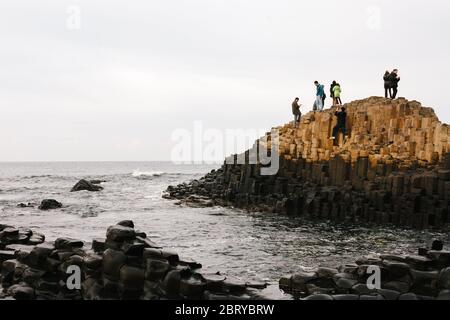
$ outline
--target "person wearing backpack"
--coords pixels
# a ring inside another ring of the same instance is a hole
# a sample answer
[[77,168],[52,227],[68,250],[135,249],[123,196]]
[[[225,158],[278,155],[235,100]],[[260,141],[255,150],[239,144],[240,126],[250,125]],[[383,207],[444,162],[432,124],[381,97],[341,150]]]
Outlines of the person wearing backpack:
[[324,101],[326,97],[324,90],[324,86],[322,85],[317,81],[313,82],[316,86],[316,100],[315,105],[318,111],[320,112],[323,110],[324,106]]
[[341,96],[341,91],[342,93],[341,87],[339,83],[336,83],[333,88],[333,95],[334,97],[333,102],[333,106],[337,105],[338,106],[342,105]]

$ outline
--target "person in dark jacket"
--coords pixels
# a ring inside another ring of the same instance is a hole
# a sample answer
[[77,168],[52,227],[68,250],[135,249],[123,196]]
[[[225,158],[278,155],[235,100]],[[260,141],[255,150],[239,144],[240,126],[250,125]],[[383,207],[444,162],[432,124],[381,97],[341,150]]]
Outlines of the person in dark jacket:
[[332,98],[333,102],[333,106],[336,105],[335,97],[334,94],[333,90],[334,86],[338,83],[335,81],[334,80],[330,86],[330,97]]
[[345,139],[346,133],[346,119],[347,115],[345,107],[338,107],[336,110],[335,115],[337,118],[337,124],[333,129],[332,137],[329,139],[337,140],[338,135],[340,131],[343,133]]
[[386,71],[383,77],[384,82],[385,94],[385,98],[389,98],[392,97],[392,88],[390,80],[390,72],[388,71]]
[[396,98],[398,91],[398,82],[400,81],[400,77],[398,75],[398,69],[394,69],[390,75],[389,74],[389,79],[392,89],[392,93],[391,98],[394,99]]
[[292,112],[294,116],[294,127],[297,128],[298,128],[300,122],[301,114],[300,110],[301,104],[298,103],[300,98],[296,97],[292,104]]

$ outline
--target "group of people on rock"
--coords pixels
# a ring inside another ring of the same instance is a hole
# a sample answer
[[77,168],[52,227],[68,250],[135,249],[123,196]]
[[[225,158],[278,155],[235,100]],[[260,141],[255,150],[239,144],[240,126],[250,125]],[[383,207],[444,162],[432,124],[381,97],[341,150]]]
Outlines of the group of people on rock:
[[398,69],[394,69],[392,72],[386,71],[383,77],[384,82],[385,94],[385,98],[389,98],[394,99],[396,98],[398,91],[398,84],[400,80],[400,78],[398,74]]
[[[321,84],[317,81],[314,82],[314,83],[316,87],[316,99],[313,108],[314,111],[322,111],[324,107],[325,103],[326,96],[325,91],[325,86]],[[340,84],[335,81],[334,80],[330,86],[330,95],[333,100],[333,106],[340,105],[342,105],[341,96],[341,92],[342,92]]]
[[[337,125],[333,128],[332,137],[329,139],[337,140],[339,132],[343,133],[345,140],[346,134],[346,119],[347,115],[345,107],[342,106],[341,93],[342,92],[340,84],[335,81],[334,80],[330,86],[330,95],[333,100],[333,107],[337,106],[337,108],[334,114],[337,118]],[[386,71],[383,78],[384,79],[385,97],[393,99],[397,98],[398,88],[398,84],[400,80],[398,73],[398,69],[394,69],[392,72]],[[325,90],[325,86],[316,81],[314,83],[316,87],[316,97],[313,108],[313,111],[322,112],[324,107],[326,97]],[[294,127],[298,128],[300,123],[301,115],[300,107],[303,106],[299,103],[299,99],[297,96],[292,104],[292,112],[294,116]]]
[[[321,84],[317,81],[314,82],[316,89],[316,98],[314,103],[313,110],[321,112],[324,108],[326,96],[325,91],[325,86]],[[342,106],[341,93],[342,92],[340,84],[335,81],[334,80],[330,86],[330,95],[333,100],[333,106]],[[300,107],[303,105],[299,104],[299,99],[300,98],[296,97],[292,104],[292,112],[294,116],[294,126],[298,127],[300,122],[301,116]]]

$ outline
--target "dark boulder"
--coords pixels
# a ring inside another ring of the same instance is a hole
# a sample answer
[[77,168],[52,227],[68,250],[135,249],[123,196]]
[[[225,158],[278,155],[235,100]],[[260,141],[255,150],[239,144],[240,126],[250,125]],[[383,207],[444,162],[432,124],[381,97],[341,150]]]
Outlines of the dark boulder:
[[431,250],[436,251],[442,251],[443,249],[443,242],[440,240],[434,240],[432,243]]
[[11,286],[8,290],[8,294],[17,300],[33,300],[35,297],[35,293],[34,289],[24,284],[18,284]]
[[117,225],[118,225],[130,228],[134,228],[134,222],[130,220],[124,220],[117,223]]
[[118,280],[120,277],[120,270],[126,262],[127,258],[123,252],[110,249],[107,249],[103,254],[103,259],[102,263],[103,269],[104,274],[108,276],[112,280]]
[[109,241],[118,242],[122,242],[128,240],[134,240],[135,238],[135,230],[132,228],[119,225],[113,225],[115,226],[110,226],[107,230],[107,234],[106,234],[108,242]]
[[38,208],[41,210],[46,210],[57,209],[62,207],[62,203],[59,202],[53,199],[44,199]]
[[34,207],[34,204],[30,203],[24,204],[26,203],[19,203],[17,206],[17,207],[22,208],[30,208]]
[[89,181],[83,179],[76,183],[75,185],[71,190],[71,192],[83,191],[84,190],[94,192],[99,191],[103,189],[104,188],[100,186],[92,183]]
[[81,248],[84,246],[84,242],[83,241],[70,238],[59,238],[55,240],[55,244],[54,244],[56,249],[65,250],[73,250],[77,248]]

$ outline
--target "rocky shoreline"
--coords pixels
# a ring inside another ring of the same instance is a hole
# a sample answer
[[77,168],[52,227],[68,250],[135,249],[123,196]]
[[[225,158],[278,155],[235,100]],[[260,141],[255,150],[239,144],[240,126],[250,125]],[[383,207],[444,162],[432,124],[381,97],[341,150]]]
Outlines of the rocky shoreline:
[[[31,230],[4,225],[0,225],[0,265],[1,277],[0,288],[4,288],[0,295],[0,299],[10,298],[20,300],[106,300],[115,299],[119,300],[200,299],[221,299],[225,300],[248,299],[256,299],[260,290],[266,287],[266,283],[249,283],[239,279],[219,274],[200,274],[201,264],[194,261],[181,259],[177,253],[165,250],[149,239],[145,233],[135,229],[132,221],[122,221],[108,228],[106,234],[106,239],[93,239],[91,248],[84,248],[84,241],[60,237],[53,242],[45,242],[45,236]],[[76,284],[76,273],[79,269],[79,288],[71,286]]]
[[[419,249],[418,255],[411,255],[407,256],[390,254],[372,255],[358,258],[354,263],[342,265],[336,268],[322,267],[310,272],[304,272],[281,278],[279,284],[281,289],[292,294],[296,297],[308,300],[450,300],[450,251],[443,250],[442,242],[436,240],[430,249],[424,248]],[[368,283],[372,284],[370,277],[376,268],[379,272],[379,286],[369,287]]]
[[[276,128],[279,138],[276,145],[271,133],[257,141],[252,148],[243,154],[230,157],[219,170],[214,170],[199,180],[168,187],[163,197],[176,200],[178,204],[197,206],[230,206],[260,212],[266,212],[351,223],[365,222],[419,229],[447,229],[450,223],[450,127],[440,122],[431,108],[422,107],[419,102],[403,99],[391,100],[373,97],[346,104],[349,135],[345,141],[341,138],[336,146],[329,138],[336,120],[331,109],[320,113],[312,112],[302,118],[300,128],[295,128],[290,124]],[[263,175],[262,170],[268,166],[256,160],[262,147],[270,154],[275,150],[279,156],[279,169],[275,175]]]
[[[108,228],[105,239],[94,239],[90,248],[85,248],[84,241],[60,237],[53,242],[45,242],[45,236],[28,229],[0,225],[0,299],[33,300],[181,300],[244,300],[265,299],[263,291],[267,287],[266,283],[249,282],[217,273],[204,275],[200,272],[202,265],[189,259],[181,259],[177,253],[165,250],[149,239],[145,233],[135,229],[132,221],[126,220]],[[295,299],[313,300],[450,300],[450,251],[445,250],[441,241],[435,240],[430,248],[420,248],[417,255],[382,254],[360,257],[355,262],[335,267],[321,267],[281,278],[279,282],[279,289]],[[380,288],[369,288],[367,284],[371,268],[378,268],[380,273]],[[79,268],[79,288],[69,286],[73,283],[75,268]]]

